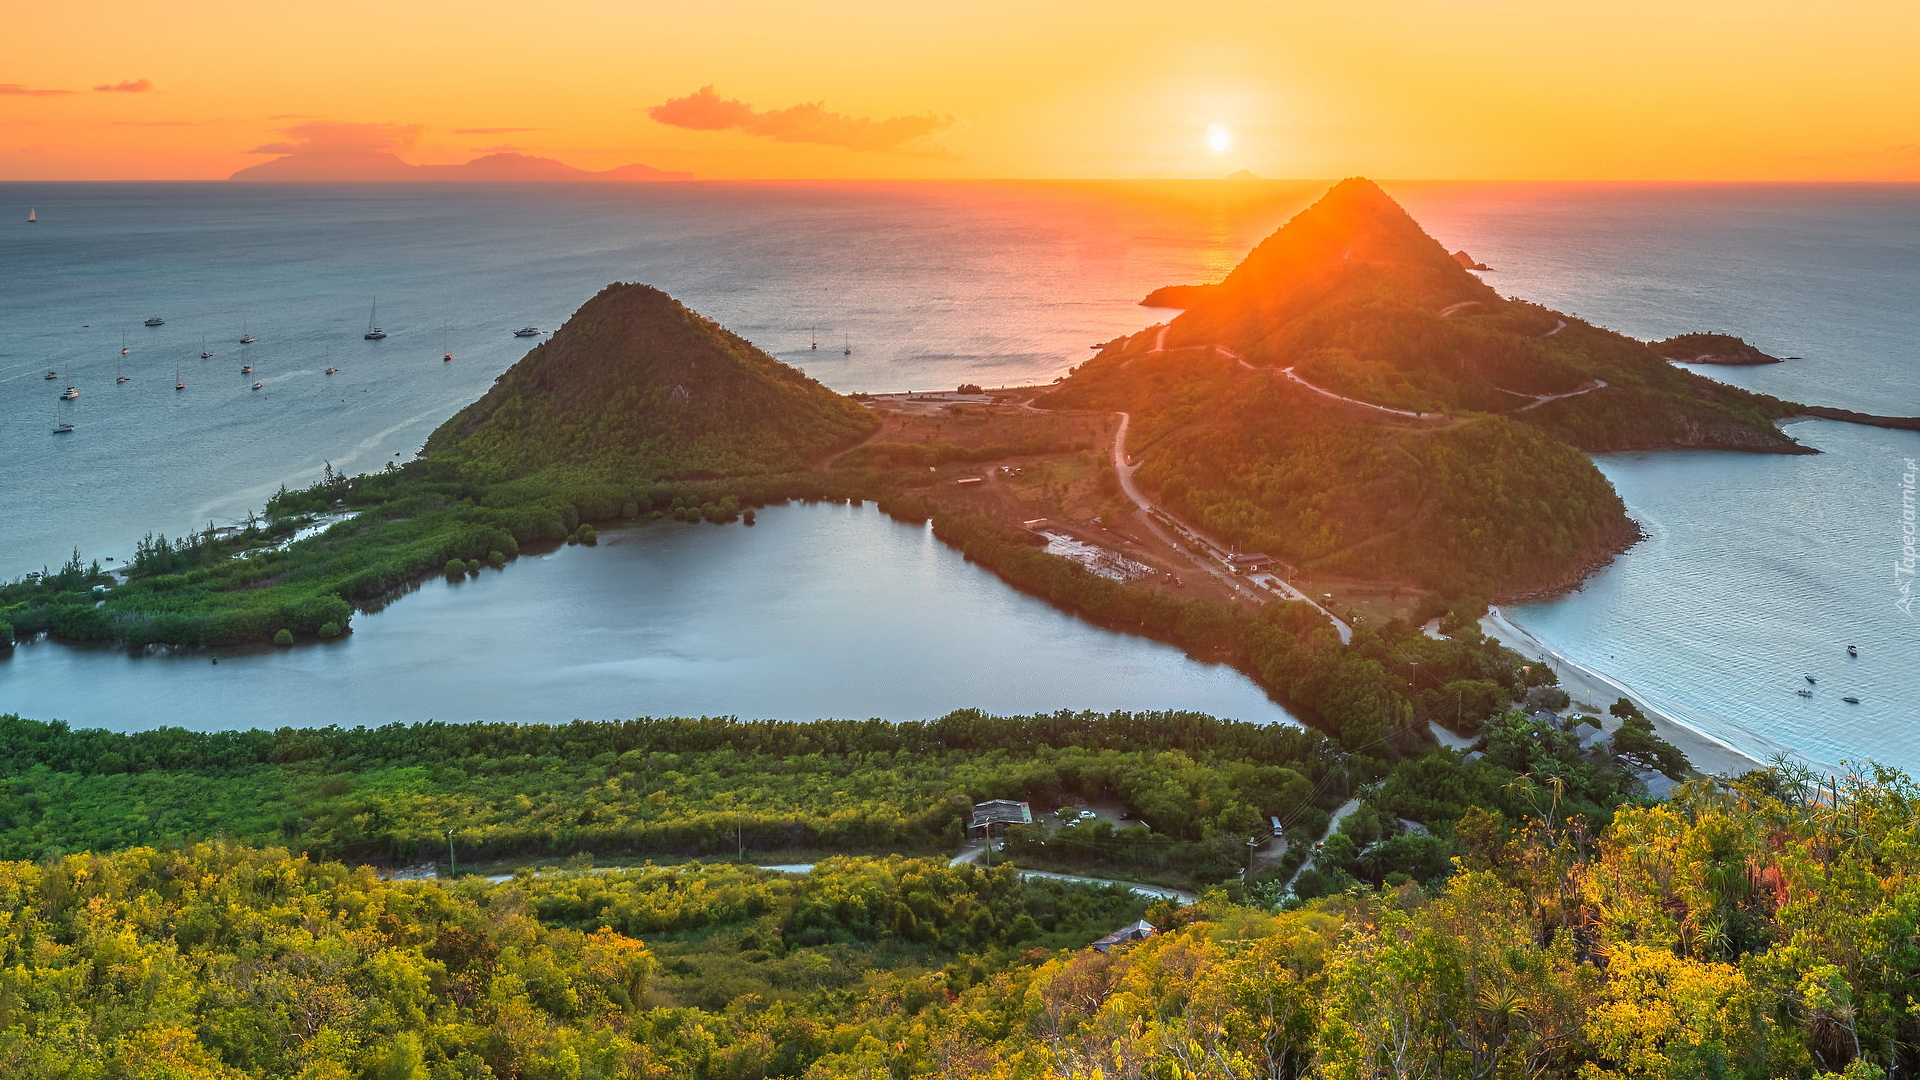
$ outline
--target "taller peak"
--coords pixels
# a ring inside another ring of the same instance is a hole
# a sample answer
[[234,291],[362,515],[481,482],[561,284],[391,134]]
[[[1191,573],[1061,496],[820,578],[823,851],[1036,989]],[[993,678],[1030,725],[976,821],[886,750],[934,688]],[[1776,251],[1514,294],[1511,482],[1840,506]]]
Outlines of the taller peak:
[[1208,306],[1226,305],[1248,314],[1251,308],[1263,311],[1267,319],[1286,318],[1327,301],[1368,297],[1435,309],[1463,300],[1494,300],[1493,291],[1459,265],[1394,199],[1368,178],[1352,177],[1342,180],[1258,245],[1208,298]]

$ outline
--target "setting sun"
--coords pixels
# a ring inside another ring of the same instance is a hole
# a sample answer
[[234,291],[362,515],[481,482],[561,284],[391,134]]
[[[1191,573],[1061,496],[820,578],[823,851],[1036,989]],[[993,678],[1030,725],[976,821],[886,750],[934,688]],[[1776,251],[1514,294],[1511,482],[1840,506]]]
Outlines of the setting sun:
[[1231,130],[1221,124],[1210,124],[1207,129],[1206,138],[1209,148],[1216,153],[1223,153],[1233,146],[1233,134]]

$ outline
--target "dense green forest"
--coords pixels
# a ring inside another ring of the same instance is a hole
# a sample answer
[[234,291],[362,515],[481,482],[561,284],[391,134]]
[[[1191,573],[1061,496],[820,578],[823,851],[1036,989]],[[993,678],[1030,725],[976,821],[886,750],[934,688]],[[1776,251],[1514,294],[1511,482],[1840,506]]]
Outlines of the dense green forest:
[[1891,772],[1830,783],[1779,768],[1729,783],[1696,782],[1663,806],[1622,809],[1603,825],[1551,806],[1519,820],[1476,809],[1461,820],[1452,874],[1273,905],[1212,892],[1188,907],[1161,900],[1143,910],[1158,934],[1102,953],[1086,943],[1144,913],[1130,893],[1018,880],[1010,871],[895,859],[828,859],[803,879],[737,866],[526,872],[503,884],[382,881],[367,870],[221,842],[0,864],[0,1075],[30,1078],[400,1078],[404,1080],[661,1078],[1178,1077],[1188,1080],[1409,1077],[1749,1080],[1833,1075],[1868,1080],[1904,1075],[1920,1058],[1920,790]]
[[1399,580],[1449,596],[1488,596],[1568,586],[1589,566],[1626,547],[1639,535],[1610,484],[1583,454],[1527,425],[1489,414],[1443,424],[1353,422],[1343,407],[1287,380],[1242,369],[1229,361],[1167,354],[1135,360],[1103,379],[1097,373],[1071,382],[1052,396],[1061,404],[1130,409],[1136,420],[1128,451],[1143,462],[1137,477],[1173,511],[1240,550],[1270,553],[1304,571]]
[[[1582,747],[1577,726],[1510,711],[1499,684],[1459,680],[1428,692],[1429,703],[1480,739],[1477,761],[1440,748],[1397,756],[1384,744],[1347,751],[1312,729],[1223,721],[1193,713],[1126,713],[996,717],[966,710],[925,722],[644,719],[555,725],[441,724],[204,733],[165,728],[126,735],[0,715],[0,858],[33,859],[146,845],[176,846],[215,837],[376,864],[513,864],[586,856],[615,861],[882,853],[931,854],[959,849],[972,805],[995,798],[1029,801],[1044,812],[1080,799],[1122,804],[1132,813],[1129,829],[1027,836],[1026,863],[1102,869],[1188,887],[1233,881],[1244,861],[1243,842],[1280,817],[1304,837],[1324,834],[1333,809],[1356,795],[1365,809],[1342,820],[1339,831],[1356,850],[1398,835],[1400,819],[1419,823],[1440,841],[1441,865],[1422,864],[1421,879],[1443,874],[1455,823],[1473,806],[1499,808],[1517,820],[1534,812],[1535,786],[1552,782],[1565,809],[1599,821],[1642,791],[1641,768],[1685,775],[1687,762],[1649,732]],[[1323,861],[1317,889],[1419,869],[1390,857],[1369,866]],[[1464,699],[1485,686],[1493,691],[1466,708]]]

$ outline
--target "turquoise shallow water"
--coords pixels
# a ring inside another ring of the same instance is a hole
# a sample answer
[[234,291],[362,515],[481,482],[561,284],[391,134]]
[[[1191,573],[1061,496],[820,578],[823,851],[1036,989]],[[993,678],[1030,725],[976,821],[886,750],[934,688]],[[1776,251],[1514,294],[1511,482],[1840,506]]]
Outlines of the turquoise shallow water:
[[[1087,345],[1161,319],[1133,302],[1158,284],[1213,280],[1325,185],[1261,184],[699,184],[613,189],[242,188],[231,185],[0,185],[21,212],[0,229],[0,571],[11,576],[62,559],[67,551],[124,556],[142,531],[175,532],[244,514],[276,487],[402,457],[524,351],[508,329],[553,325],[608,280],[648,280],[842,391],[1047,381],[1087,355]],[[1509,614],[1575,661],[1615,676],[1696,726],[1744,748],[1793,747],[1823,761],[1870,758],[1920,769],[1916,625],[1893,605],[1901,465],[1920,452],[1920,435],[1817,422],[1791,428],[1823,456],[1786,458],[1687,453],[1615,456],[1600,462],[1650,536],[1578,593]],[[1920,414],[1920,191],[1912,185],[1746,186],[1387,184],[1436,238],[1491,264],[1496,287],[1641,337],[1726,329],[1794,362],[1708,374],[1785,398],[1883,413]],[[457,689],[471,679],[516,717],[655,711],[633,687],[677,685],[655,661],[652,684],[631,682],[635,653],[599,669],[569,662],[598,648],[603,626],[554,616],[539,627],[557,644],[533,652],[567,679],[514,667],[521,642],[493,606],[526,601],[507,584],[449,588],[437,582],[366,622],[351,651],[420,611],[419,637],[451,636],[461,647],[441,654],[393,644],[390,661],[350,664],[351,679],[275,655],[218,670],[244,704],[208,697],[210,713],[257,722],[328,722],[339,709],[400,718],[489,714]],[[113,656],[61,670],[38,645],[0,668],[0,706],[141,725],[137,704],[215,684],[155,677],[175,668]],[[658,692],[659,702],[781,716],[783,699],[842,714],[919,715],[985,699],[921,692],[925,668],[874,668],[818,655],[819,681],[895,696],[805,696],[807,681],[737,665],[717,697]],[[1009,680],[1008,708],[1182,700],[1247,716],[1258,699],[1212,697],[1177,666],[1136,682]],[[568,552],[501,579],[580,575],[626,597],[641,579],[590,553]],[[50,435],[58,412],[48,366],[81,385],[73,436]],[[841,605],[813,633],[853,639],[886,613]],[[143,673],[120,700],[86,697],[90,681],[124,669]],[[513,670],[524,687],[611,685],[604,697],[509,692]],[[956,647],[935,621],[894,627],[897,636]],[[1069,672],[1098,638],[1066,637],[1073,649],[1045,654]],[[389,340],[359,340],[375,292]],[[241,316],[261,340],[243,353],[260,371],[242,379]],[[719,663],[688,648],[673,655],[689,674]],[[111,382],[122,333],[133,383]],[[635,634],[662,616],[630,598]],[[1811,702],[1791,694],[1805,672],[1821,680]],[[440,364],[442,326],[459,360]],[[721,633],[686,640],[726,652]],[[466,611],[491,631],[465,636]],[[177,361],[192,389],[171,391]],[[37,205],[40,225],[12,223]],[[198,359],[203,331],[217,357]]]
[[[1579,664],[1614,676],[1697,729],[1762,757],[1787,747],[1827,764],[1868,759],[1920,771],[1920,625],[1896,604],[1904,461],[1920,457],[1920,433],[1820,422],[1789,425],[1790,434],[1824,453],[1800,457],[1684,452],[1608,456],[1598,462],[1650,536],[1570,597],[1507,611],[1521,626]],[[1496,270],[1485,277],[1504,293],[1533,299],[1644,339],[1703,329],[1736,333],[1789,362],[1748,368],[1700,368],[1703,374],[1781,398],[1884,414],[1920,416],[1920,185],[1593,186],[1429,185],[1398,193],[1435,236],[1454,237]],[[1795,696],[1807,673],[1818,679],[1812,699]],[[1856,662],[1844,654],[1849,642],[1862,650]]]
[[[1920,768],[1920,740],[1913,703],[1920,700],[1920,627],[1901,607],[1893,561],[1901,538],[1903,449],[1882,432],[1818,420],[1789,427],[1798,438],[1824,451],[1818,458],[1715,453],[1610,455],[1599,462],[1649,536],[1576,594],[1556,602],[1507,609],[1507,615],[1555,650],[1623,682],[1668,714],[1763,760],[1788,747],[1820,762],[1875,760],[1909,769]],[[1913,435],[1904,452],[1920,458],[1920,435]],[[1844,651],[1847,644],[1859,646],[1857,660]]]

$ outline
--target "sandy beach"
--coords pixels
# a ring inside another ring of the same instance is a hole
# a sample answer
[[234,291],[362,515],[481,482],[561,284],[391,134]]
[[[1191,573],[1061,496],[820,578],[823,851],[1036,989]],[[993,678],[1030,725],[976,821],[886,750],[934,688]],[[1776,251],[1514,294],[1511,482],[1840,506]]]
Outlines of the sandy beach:
[[1595,671],[1574,662],[1550,648],[1512,622],[1495,605],[1481,621],[1483,631],[1527,658],[1551,663],[1558,676],[1560,686],[1568,692],[1576,707],[1600,717],[1607,732],[1618,728],[1619,720],[1608,713],[1607,708],[1620,698],[1627,698],[1651,720],[1658,734],[1685,753],[1696,769],[1706,775],[1728,777],[1765,767],[1763,763],[1661,713],[1620,684]]

